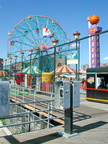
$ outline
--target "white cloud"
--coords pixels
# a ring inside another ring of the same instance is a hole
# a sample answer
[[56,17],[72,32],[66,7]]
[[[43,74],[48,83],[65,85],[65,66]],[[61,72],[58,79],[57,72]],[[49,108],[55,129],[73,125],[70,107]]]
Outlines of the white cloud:
[[105,57],[104,60],[108,60],[108,57]]

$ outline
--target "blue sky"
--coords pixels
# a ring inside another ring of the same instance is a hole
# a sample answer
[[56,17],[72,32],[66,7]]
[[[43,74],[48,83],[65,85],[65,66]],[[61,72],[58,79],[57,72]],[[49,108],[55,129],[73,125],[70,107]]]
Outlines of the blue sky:
[[[26,17],[30,15],[44,15],[56,20],[57,22],[61,24],[64,29],[67,33],[69,38],[74,41],[73,33],[77,31],[81,33],[80,38],[84,37],[88,35],[88,28],[87,17],[95,14],[99,16],[101,21],[97,24],[102,27],[103,31],[108,29],[108,1],[106,0],[76,0],[78,1],[72,0],[0,0],[0,58],[6,59],[7,57],[8,37],[8,32],[11,31],[14,26],[15,25],[21,20]],[[103,34],[100,39],[101,43],[100,46],[100,61],[104,63],[107,62],[103,59],[108,56],[108,47],[107,49],[108,43],[108,34]],[[81,64],[88,64],[89,62],[89,55],[88,40],[83,40],[81,43],[81,50],[80,48],[81,54],[80,58],[81,60]]]

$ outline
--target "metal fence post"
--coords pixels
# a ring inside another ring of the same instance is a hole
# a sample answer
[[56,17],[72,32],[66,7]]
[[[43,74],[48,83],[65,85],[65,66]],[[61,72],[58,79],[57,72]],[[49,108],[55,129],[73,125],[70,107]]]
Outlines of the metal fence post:
[[47,128],[49,128],[49,124],[50,120],[49,121],[50,115],[50,102],[48,102],[48,119]]
[[68,134],[72,134],[73,130],[73,97],[72,93],[73,89],[73,85],[71,84],[70,84],[69,80],[68,82],[64,82],[63,84],[64,88],[64,105],[65,119],[65,127],[64,132]]

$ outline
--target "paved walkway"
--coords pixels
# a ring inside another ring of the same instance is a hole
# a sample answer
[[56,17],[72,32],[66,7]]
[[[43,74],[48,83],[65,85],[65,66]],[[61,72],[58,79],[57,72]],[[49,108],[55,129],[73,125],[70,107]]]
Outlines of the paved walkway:
[[[59,126],[49,129],[42,130],[38,131],[30,132],[22,134],[8,136],[2,137],[0,139],[0,144],[107,144],[108,142],[108,104],[104,104],[100,103],[86,101],[85,99],[85,95],[82,95],[81,98],[81,106],[78,108],[74,108],[74,110],[77,114],[78,113],[82,114],[82,116],[74,122],[74,128],[73,128],[76,135],[71,135],[73,136],[68,135],[69,138],[67,138],[63,136],[62,135],[64,131],[64,126]],[[66,134],[65,135],[66,137]]]
[[[4,136],[11,135],[12,134],[7,127],[3,127],[5,128],[0,128],[0,136]],[[2,123],[0,119],[0,126],[2,126]]]

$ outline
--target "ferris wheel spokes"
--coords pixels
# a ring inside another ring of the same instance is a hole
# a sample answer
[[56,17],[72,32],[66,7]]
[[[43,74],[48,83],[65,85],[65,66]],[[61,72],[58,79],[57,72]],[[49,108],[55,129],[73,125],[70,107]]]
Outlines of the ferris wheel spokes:
[[[33,39],[27,34],[26,33],[26,37],[25,37],[25,33],[17,27],[15,27],[23,36],[32,43],[37,42],[33,40],[35,39]],[[32,41],[31,42],[31,40],[32,40]]]
[[[37,28],[38,26],[39,30],[41,29],[40,26],[39,21],[37,16],[36,16]],[[39,35],[41,39],[39,40],[42,40],[41,35],[43,34],[39,32]]]
[[35,46],[39,46],[34,44],[30,43],[29,43],[22,41],[14,39],[11,39],[12,41],[22,43],[26,45]]
[[[30,27],[31,32],[30,30],[32,36],[33,36],[34,39],[37,44],[39,44],[39,39],[34,31],[26,19],[25,21],[27,25],[29,29]],[[37,39],[36,40],[36,38],[37,38]]]

